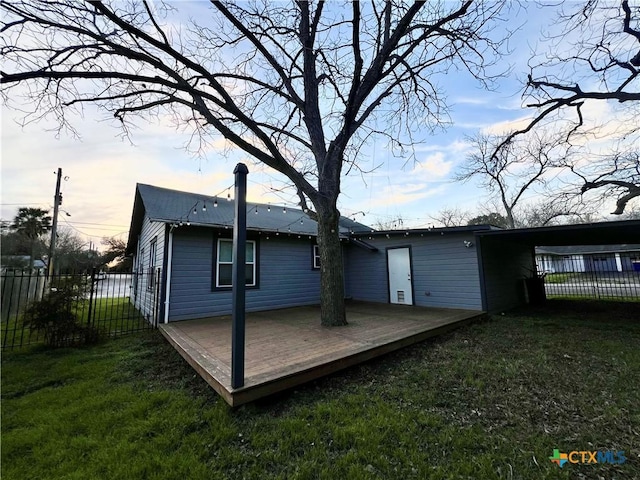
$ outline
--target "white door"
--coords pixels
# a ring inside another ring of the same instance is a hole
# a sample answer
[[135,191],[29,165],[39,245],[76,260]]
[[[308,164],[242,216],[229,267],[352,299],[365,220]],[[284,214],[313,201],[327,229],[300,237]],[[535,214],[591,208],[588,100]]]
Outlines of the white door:
[[395,304],[400,304],[413,305],[412,298],[413,298],[412,289],[410,257],[410,248],[396,248],[387,250],[389,285],[390,292],[389,293],[390,303]]

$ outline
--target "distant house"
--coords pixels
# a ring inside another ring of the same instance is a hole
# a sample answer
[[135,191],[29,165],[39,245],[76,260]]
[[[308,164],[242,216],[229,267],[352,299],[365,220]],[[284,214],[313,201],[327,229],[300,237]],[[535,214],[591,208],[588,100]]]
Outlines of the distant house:
[[618,244],[616,245],[588,245],[566,246],[545,246],[536,248],[536,262],[539,272],[555,273],[574,272],[622,272],[634,270],[634,263],[640,262],[640,244]]
[[[6,255],[1,257],[0,258],[0,264],[2,272],[15,272],[17,271],[26,273],[29,269],[30,261],[31,257],[28,255]],[[46,263],[43,260],[35,258],[33,262],[33,273],[42,273],[47,267]]]
[[[223,199],[139,184],[136,189],[127,253],[133,255],[134,276],[133,297],[135,303],[148,317],[167,322],[227,314],[231,313],[231,259],[234,204]],[[345,298],[386,303],[483,310],[482,289],[478,255],[474,245],[474,232],[490,230],[494,227],[482,226],[381,232],[342,216],[339,235],[343,244]],[[248,204],[247,284],[246,305],[249,312],[320,303],[320,273],[316,223],[301,210],[271,206],[267,204]]]

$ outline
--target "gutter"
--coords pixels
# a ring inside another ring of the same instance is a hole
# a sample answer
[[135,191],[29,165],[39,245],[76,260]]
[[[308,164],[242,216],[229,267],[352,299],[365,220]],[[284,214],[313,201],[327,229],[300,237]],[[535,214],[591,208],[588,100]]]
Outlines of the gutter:
[[167,256],[166,277],[165,293],[164,312],[164,322],[162,323],[169,324],[169,319],[170,293],[171,287],[172,262],[173,244],[173,230],[175,226],[171,225],[169,230],[168,241],[168,247],[167,245],[168,252]]

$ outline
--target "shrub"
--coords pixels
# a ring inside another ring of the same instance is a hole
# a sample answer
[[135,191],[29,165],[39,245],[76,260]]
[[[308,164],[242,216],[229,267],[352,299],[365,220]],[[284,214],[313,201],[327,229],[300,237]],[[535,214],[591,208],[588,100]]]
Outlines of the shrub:
[[34,303],[26,309],[23,318],[24,324],[33,330],[43,333],[47,344],[53,347],[67,346],[77,344],[87,344],[96,343],[100,338],[99,331],[92,326],[82,324],[76,313],[79,305],[84,299],[86,285],[79,280],[61,279],[41,300]]

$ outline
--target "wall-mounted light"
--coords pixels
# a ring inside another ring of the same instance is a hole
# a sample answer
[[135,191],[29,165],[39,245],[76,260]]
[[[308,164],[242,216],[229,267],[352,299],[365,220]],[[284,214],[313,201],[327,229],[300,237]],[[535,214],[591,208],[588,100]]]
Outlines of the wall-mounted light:
[[467,248],[471,248],[473,246],[473,242],[466,240],[463,241],[465,247]]

